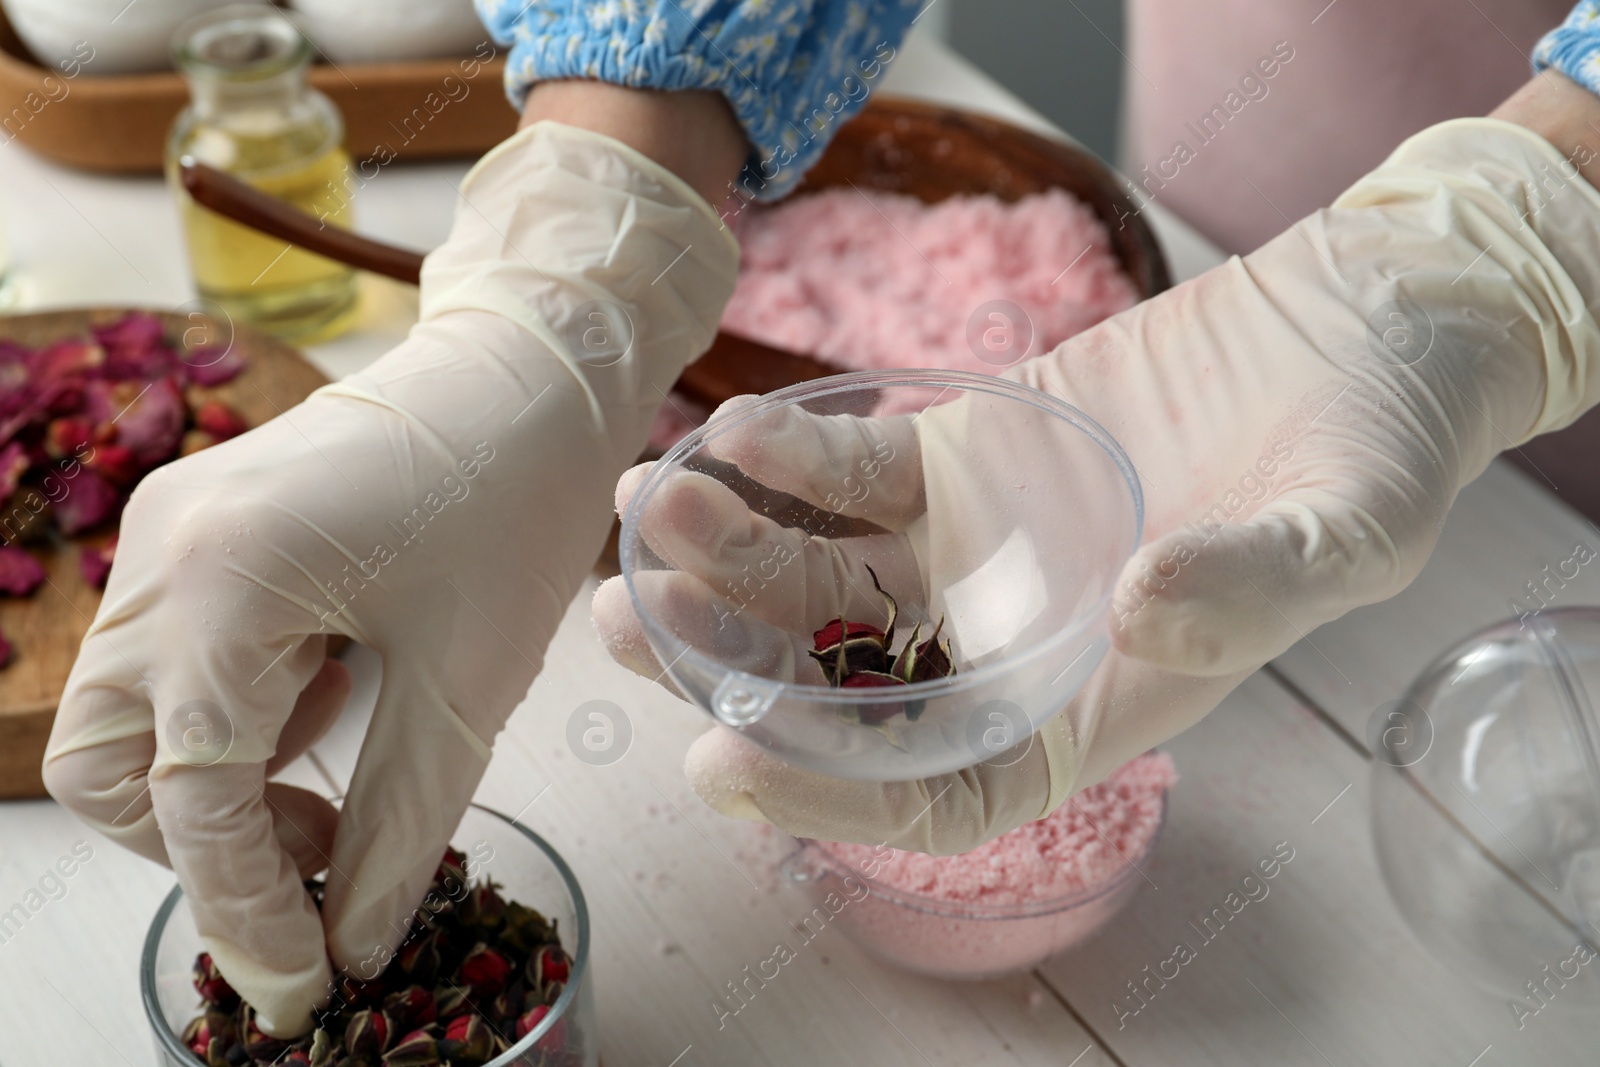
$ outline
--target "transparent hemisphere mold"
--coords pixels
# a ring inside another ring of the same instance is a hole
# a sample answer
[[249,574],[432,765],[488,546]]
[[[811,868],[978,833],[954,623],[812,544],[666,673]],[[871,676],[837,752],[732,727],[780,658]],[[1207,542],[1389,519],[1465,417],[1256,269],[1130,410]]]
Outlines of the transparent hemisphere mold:
[[[1027,742],[1038,725],[1063,711],[1109,648],[1108,613],[1114,585],[1141,537],[1142,499],[1136,473],[1119,445],[1086,414],[1010,380],[957,372],[895,371],[839,375],[787,388],[724,411],[677,445],[644,476],[624,514],[619,556],[631,601],[651,648],[679,691],[751,741],[792,763],[834,775],[865,780],[899,780],[939,774],[999,757]],[[897,606],[890,654],[938,633],[956,673],[888,688],[835,688],[811,659],[814,632],[845,615],[880,628],[888,625],[887,601],[872,588],[875,574]],[[1093,722],[1070,724],[1086,735]]]
[[1371,824],[1379,863],[1390,892],[1412,931],[1442,963],[1505,999],[1520,1021],[1546,1010],[1574,1010],[1600,996],[1600,730],[1594,699],[1600,695],[1600,608],[1569,608],[1524,616],[1485,629],[1444,654],[1422,673],[1402,699],[1375,710],[1367,736],[1374,753]]

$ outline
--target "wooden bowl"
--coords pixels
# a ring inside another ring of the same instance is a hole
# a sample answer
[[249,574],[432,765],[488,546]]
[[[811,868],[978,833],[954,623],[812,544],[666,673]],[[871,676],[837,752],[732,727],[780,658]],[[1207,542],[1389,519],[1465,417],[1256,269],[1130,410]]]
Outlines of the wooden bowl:
[[[15,140],[40,156],[70,166],[110,173],[160,172],[168,129],[190,97],[184,78],[176,72],[96,76],[92,59],[70,72],[44,65],[31,54],[0,11],[0,141]],[[346,121],[347,145],[356,161],[476,156],[515,132],[519,116],[506,100],[502,87],[504,60],[486,37],[481,56],[363,64],[314,64],[309,75],[310,85],[332,98]]]
[[[0,629],[14,644],[13,660],[0,670],[0,799],[44,796],[40,767],[59,699],[88,627],[99,607],[102,593],[86,583],[79,571],[78,547],[105,541],[110,530],[99,528],[82,536],[68,539],[52,531],[46,541],[25,546],[44,565],[49,582],[25,598],[0,597]],[[210,390],[235,409],[253,427],[294,406],[328,380],[293,347],[248,328],[219,324],[192,315],[161,313],[170,339],[202,330],[208,338],[230,339],[247,357],[246,367],[235,380]],[[53,311],[0,317],[0,338],[33,346],[87,334],[91,326],[114,322],[136,308],[108,308]],[[173,640],[192,640],[192,635],[174,635]]]
[[[1008,203],[1053,188],[1063,189],[1091,208],[1107,229],[1112,248],[1142,300],[1171,287],[1170,270],[1156,236],[1114,172],[1094,155],[1076,146],[1038,135],[1001,120],[905,98],[879,95],[838,132],[822,159],[809,173],[794,195],[847,185],[914,196],[930,204],[961,194],[990,194]],[[724,331],[685,377],[693,379],[693,398],[708,403],[746,393],[760,394],[843,369],[815,359],[775,359],[744,338]]]

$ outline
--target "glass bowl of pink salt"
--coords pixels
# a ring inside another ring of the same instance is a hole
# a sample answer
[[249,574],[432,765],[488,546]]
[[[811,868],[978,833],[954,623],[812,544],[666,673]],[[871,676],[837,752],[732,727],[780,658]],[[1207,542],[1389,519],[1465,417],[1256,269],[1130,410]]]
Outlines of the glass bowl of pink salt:
[[970,852],[943,858],[873,846],[804,841],[781,864],[785,877],[808,890],[817,905],[800,925],[806,930],[835,924],[876,959],[902,969],[947,980],[975,981],[1027,970],[1082,943],[1104,928],[1146,882],[1143,870],[1153,853],[1165,821],[1167,792],[1177,778],[1171,757],[1152,751],[1129,762],[1104,781],[1075,795],[1049,816],[1016,829]]

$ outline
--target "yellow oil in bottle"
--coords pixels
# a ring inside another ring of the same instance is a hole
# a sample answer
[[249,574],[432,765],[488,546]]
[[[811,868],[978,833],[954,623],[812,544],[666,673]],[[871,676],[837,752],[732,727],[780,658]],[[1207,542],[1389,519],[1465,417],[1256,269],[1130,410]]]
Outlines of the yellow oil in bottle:
[[193,102],[175,121],[167,149],[169,178],[176,193],[192,271],[199,294],[232,318],[297,341],[323,340],[351,325],[358,310],[357,277],[350,268],[227,219],[192,201],[177,180],[177,168],[187,158],[207,163],[334,226],[351,226],[352,159],[342,145],[343,123],[332,103],[304,82],[310,49],[291,24],[268,8],[253,18],[235,13],[226,20],[201,24],[178,49],[178,64],[190,81]]

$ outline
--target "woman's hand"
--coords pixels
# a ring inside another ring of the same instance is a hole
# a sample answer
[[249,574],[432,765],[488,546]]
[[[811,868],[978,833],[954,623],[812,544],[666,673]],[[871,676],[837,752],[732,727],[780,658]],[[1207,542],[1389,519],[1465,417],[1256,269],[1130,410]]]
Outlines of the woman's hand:
[[[1511,122],[1481,119],[1450,122],[1419,134],[1336,202],[1258,250],[1109,320],[1012,375],[1089,413],[1123,445],[1142,477],[1147,515],[1144,544],[1124,570],[1109,622],[1114,649],[1064,713],[1041,728],[1038,744],[933,780],[893,783],[841,781],[785,765],[721,727],[695,743],[687,773],[702,797],[723,813],[768,820],[795,834],[944,853],[965,850],[1050,810],[1134,755],[1194,724],[1249,673],[1320,624],[1404,589],[1425,563],[1456,493],[1500,451],[1572,421],[1600,397],[1600,334],[1587,302],[1600,294],[1600,196],[1548,142]],[[969,554],[938,539],[971,527],[969,483],[997,478],[1011,462],[1003,426],[968,432],[959,400],[907,421],[793,415],[788,426],[741,453],[737,441],[722,450],[757,480],[828,506],[814,462],[844,471],[878,440],[894,440],[896,454],[923,458],[880,475],[872,498],[911,512],[865,515],[892,531],[931,530],[926,546],[899,534],[833,541],[775,527],[699,476],[681,477],[640,522],[645,537],[676,537],[670,556],[701,580],[693,597],[679,587],[665,609],[713,621],[739,612],[719,598],[752,559],[770,559],[779,544],[797,560],[741,614],[740,654],[805,670],[810,631],[849,606],[821,594],[869,563],[925,596],[959,577],[949,565]],[[661,676],[624,588],[614,579],[595,598],[595,621],[615,657],[646,676]],[[696,521],[650,531],[651,514],[692,514]],[[1580,89],[1564,106],[1593,113],[1600,103]],[[641,479],[631,471],[617,494],[624,506]]]

